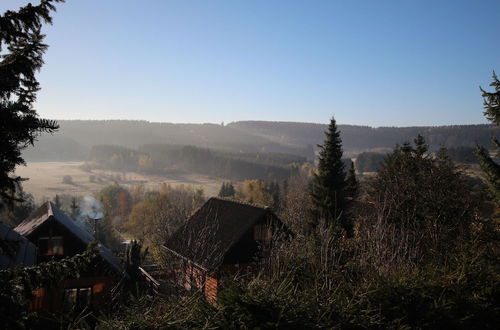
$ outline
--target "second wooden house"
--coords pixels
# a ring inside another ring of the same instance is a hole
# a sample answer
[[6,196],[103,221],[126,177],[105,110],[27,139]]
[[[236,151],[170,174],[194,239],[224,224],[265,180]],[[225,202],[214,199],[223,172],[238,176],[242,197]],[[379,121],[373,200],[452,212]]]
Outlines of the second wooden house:
[[216,198],[211,198],[178,230],[171,237],[163,246],[175,260],[175,269],[178,284],[187,290],[195,288],[203,291],[209,303],[215,301],[224,276],[239,273],[257,273],[261,267],[263,260],[267,259],[271,247],[276,240],[288,231],[281,221],[270,209],[226,199]]

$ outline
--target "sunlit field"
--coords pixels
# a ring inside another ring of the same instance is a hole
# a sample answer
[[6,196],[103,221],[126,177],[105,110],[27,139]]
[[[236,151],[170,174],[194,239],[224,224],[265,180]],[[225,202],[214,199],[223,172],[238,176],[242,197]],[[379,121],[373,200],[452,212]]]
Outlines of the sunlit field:
[[[30,178],[23,185],[25,192],[32,194],[38,203],[44,200],[53,198],[56,194],[63,195],[85,196],[98,192],[103,188],[110,184],[116,182],[121,185],[127,187],[140,184],[144,184],[148,190],[158,190],[160,185],[164,183],[170,184],[174,186],[182,184],[193,185],[204,189],[206,196],[210,196],[215,195],[220,187],[221,180],[197,174],[179,174],[164,176],[147,175],[128,172],[119,172],[104,170],[98,170],[86,171],[81,168],[83,162],[31,162],[24,166],[17,167],[16,173],[22,177]],[[70,176],[73,183],[63,183],[63,176]]]

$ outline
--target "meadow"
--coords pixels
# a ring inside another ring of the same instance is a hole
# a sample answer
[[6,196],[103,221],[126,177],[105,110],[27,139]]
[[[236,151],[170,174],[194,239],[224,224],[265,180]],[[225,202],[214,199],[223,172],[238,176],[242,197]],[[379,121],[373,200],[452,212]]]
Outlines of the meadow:
[[[56,194],[61,195],[83,196],[90,195],[98,192],[103,188],[110,184],[117,183],[123,186],[128,187],[135,185],[143,184],[147,190],[158,190],[160,185],[164,183],[174,186],[181,185],[192,185],[198,188],[203,188],[207,196],[217,195],[222,180],[197,174],[190,174],[178,173],[163,176],[142,174],[131,172],[123,172],[104,170],[93,170],[89,171],[82,168],[83,162],[30,162],[25,166],[21,166],[16,169],[16,174],[29,179],[23,183],[24,191],[33,195],[37,203],[43,202],[44,200],[53,199]],[[64,176],[71,176],[71,183],[63,183]]]

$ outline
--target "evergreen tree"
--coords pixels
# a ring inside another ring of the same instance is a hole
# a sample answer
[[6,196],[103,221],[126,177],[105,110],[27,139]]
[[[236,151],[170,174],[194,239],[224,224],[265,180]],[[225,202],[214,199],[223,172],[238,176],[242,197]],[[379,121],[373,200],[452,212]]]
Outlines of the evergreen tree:
[[[478,145],[476,151],[483,174],[484,178],[492,196],[497,204],[500,205],[500,165],[492,159],[488,150],[482,146]],[[493,82],[489,85],[495,88],[495,92],[487,92],[481,88],[484,106],[484,114],[488,120],[498,126],[500,125],[500,82],[494,71],[493,76]],[[500,144],[496,137],[492,138],[497,158],[500,156]]]
[[225,197],[227,192],[227,187],[225,182],[223,182],[218,194],[219,197]]
[[53,132],[59,128],[56,122],[39,118],[33,107],[39,87],[35,74],[41,67],[43,63],[42,56],[48,46],[43,43],[44,36],[41,32],[42,23],[52,23],[50,12],[55,10],[54,2],[63,2],[63,0],[43,0],[36,6],[29,4],[18,11],[6,11],[0,18],[0,138],[0,207],[9,206],[21,199],[18,195],[23,178],[12,175],[17,165],[26,164],[20,152],[29,145],[33,145],[36,138],[41,132]]
[[375,224],[379,221],[384,221],[387,225],[397,229],[397,231],[412,248],[418,248],[419,253],[415,252],[419,257],[431,250],[441,248],[445,250],[456,244],[458,237],[466,237],[476,210],[476,201],[472,193],[470,183],[465,175],[454,163],[443,148],[435,155],[428,153],[428,148],[423,137],[418,136],[413,144],[405,143],[401,146],[397,145],[392,152],[388,154],[376,175],[368,179],[366,183],[366,200],[373,208],[371,224]]
[[235,194],[235,189],[232,183],[230,182],[223,182],[223,183],[218,194],[219,197],[233,197]]
[[358,180],[357,182],[354,164],[355,163],[351,161],[351,166],[347,175],[346,183],[346,187],[345,189],[347,198],[348,197],[355,198],[357,195],[359,191]]
[[54,204],[59,208],[61,208],[61,202],[60,198],[58,194],[56,194],[54,200]]
[[267,188],[267,191],[270,195],[272,199],[272,204],[270,205],[273,210],[276,211],[279,209],[281,196],[280,189],[278,182],[274,181],[273,181],[271,182],[270,182]]
[[236,191],[233,184],[231,183],[233,182],[229,182],[227,186],[227,196],[230,197],[234,197],[236,192]]
[[340,133],[337,128],[335,119],[332,117],[328,130],[324,133],[326,137],[323,145],[317,145],[320,149],[318,166],[317,171],[314,175],[310,188],[310,192],[315,210],[316,218],[322,217],[328,222],[345,230],[349,236],[352,232],[352,225],[345,214],[346,202],[346,179],[345,166],[342,160],[343,151],[342,150],[342,142],[340,137]]
[[71,208],[71,216],[73,220],[76,220],[76,218],[78,214],[78,204],[77,200],[75,196],[74,195],[71,199],[70,210]]
[[227,183],[223,182],[219,191],[218,196],[220,197],[224,197],[226,193],[227,187],[226,189],[226,184]]

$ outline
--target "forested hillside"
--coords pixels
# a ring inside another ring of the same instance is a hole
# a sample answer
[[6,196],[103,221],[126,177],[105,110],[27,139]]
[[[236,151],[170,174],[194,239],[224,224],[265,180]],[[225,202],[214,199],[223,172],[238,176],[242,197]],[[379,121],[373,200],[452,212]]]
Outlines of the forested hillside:
[[[471,125],[406,127],[377,127],[346,125],[338,125],[345,151],[363,151],[376,148],[393,148],[395,144],[410,140],[420,133],[428,142],[431,149],[436,149],[442,146],[448,147],[469,146],[474,146],[476,142],[481,143],[488,143],[492,135],[496,133],[494,127],[490,125]],[[316,145],[324,139],[324,132],[327,128],[326,124],[284,122],[247,121],[243,121],[228,124],[228,126],[246,133],[256,135],[280,143],[288,143],[300,145]]]
[[[102,144],[117,145],[134,148],[148,144],[164,144],[189,145],[238,153],[245,152],[251,153],[262,152],[283,153],[297,155],[312,159],[318,143],[322,141],[327,126],[323,124],[284,122],[247,121],[231,123],[227,125],[207,124],[186,124],[158,123],[143,121],[113,120],[101,121],[79,120],[61,120],[59,133],[53,136],[47,135],[41,136],[35,147],[25,150],[24,155],[28,161],[67,160],[85,160],[92,146]],[[374,128],[365,126],[339,125],[344,150],[357,152],[378,149],[390,149],[397,143],[410,139],[418,134],[423,135],[428,142],[431,150],[435,150],[442,146],[451,147],[474,146],[476,142],[483,145],[488,144],[491,136],[495,134],[494,129],[491,125],[473,125],[426,127],[384,127]]]

